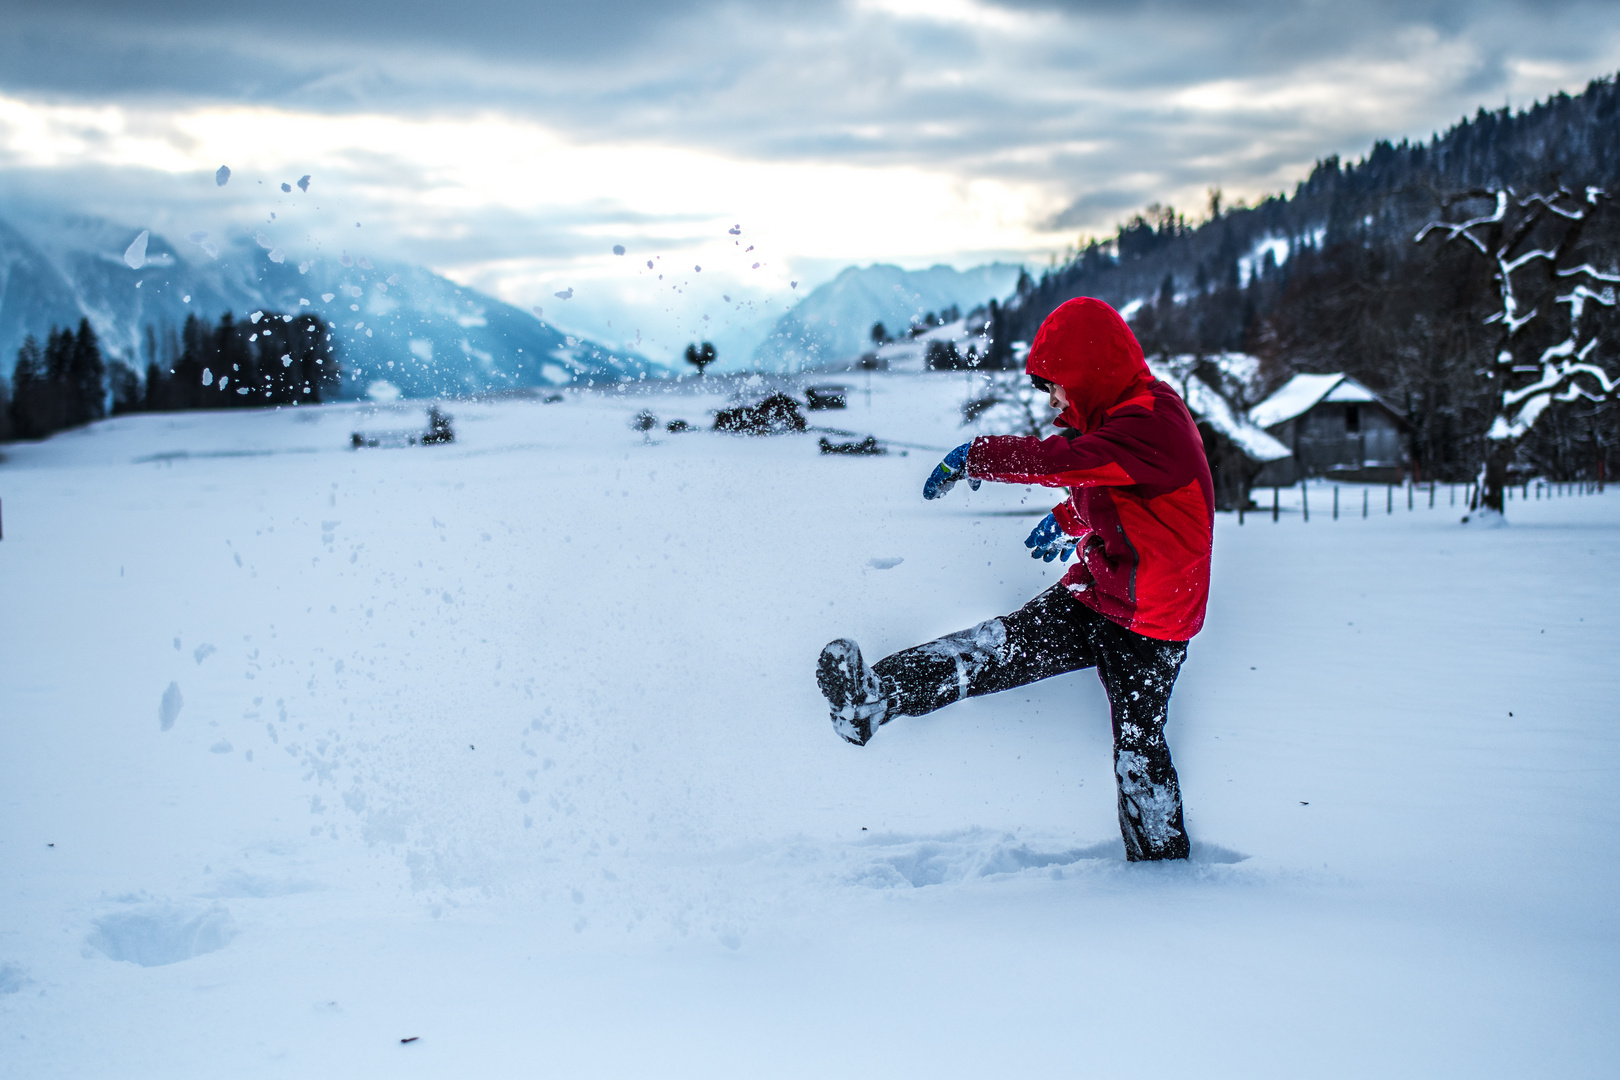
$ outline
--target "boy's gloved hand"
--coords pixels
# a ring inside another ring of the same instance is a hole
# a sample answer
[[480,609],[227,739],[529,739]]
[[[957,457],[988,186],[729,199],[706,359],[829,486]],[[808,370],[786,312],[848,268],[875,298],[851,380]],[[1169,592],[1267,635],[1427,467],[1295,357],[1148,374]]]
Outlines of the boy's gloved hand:
[[1048,513],[1026,539],[1025,545],[1032,549],[1032,558],[1041,558],[1048,563],[1059,558],[1065,562],[1074,553],[1078,538],[1066,534],[1058,523],[1053,513]]
[[[968,455],[971,443],[954,448],[933,471],[925,483],[923,495],[925,499],[932,500],[940,497],[949,492],[956,482],[965,475]],[[983,481],[969,477],[968,481],[972,490],[977,490]]]

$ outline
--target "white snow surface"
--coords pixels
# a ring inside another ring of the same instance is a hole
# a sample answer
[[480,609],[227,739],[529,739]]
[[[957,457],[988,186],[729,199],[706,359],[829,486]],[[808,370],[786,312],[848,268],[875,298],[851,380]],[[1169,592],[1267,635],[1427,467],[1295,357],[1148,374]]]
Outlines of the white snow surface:
[[[872,659],[1012,610],[1064,571],[1029,558],[1021,541],[1056,494],[989,484],[926,504],[919,495],[936,450],[876,457],[819,456],[815,433],[766,439],[631,429],[638,411],[703,426],[738,383],[710,378],[630,393],[449,403],[455,444],[350,451],[349,432],[425,427],[421,407],[365,406],[122,417],[5,451],[0,470],[0,1077],[727,1077],[1026,1076],[1601,1077],[1620,1054],[1619,802],[1619,496],[1511,501],[1503,529],[1463,527],[1449,503],[1350,514],[1330,519],[1331,491],[1311,489],[1311,515],[1219,517],[1209,618],[1183,669],[1167,727],[1184,793],[1194,858],[1178,865],[1127,864],[1118,834],[1106,699],[1088,671],[888,724],[862,749],[836,738],[813,676],[821,645],[851,635]],[[944,450],[962,441],[962,374],[885,375],[811,422]]]

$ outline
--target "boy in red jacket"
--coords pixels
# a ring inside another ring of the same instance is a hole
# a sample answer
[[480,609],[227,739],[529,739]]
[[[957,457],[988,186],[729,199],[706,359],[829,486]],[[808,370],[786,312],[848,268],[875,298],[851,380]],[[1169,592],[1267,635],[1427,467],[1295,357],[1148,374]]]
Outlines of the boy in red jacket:
[[1190,638],[1201,628],[1207,600],[1213,527],[1213,487],[1199,431],[1179,395],[1148,372],[1140,346],[1119,314],[1100,300],[1082,297],[1062,304],[1043,322],[1027,355],[1026,372],[1050,396],[1062,434],[1048,437],[983,436],[949,453],[925,483],[924,497],[939,498],[964,476],[976,489],[983,480],[1068,488],[1070,493],[1025,540],[1036,558],[1078,558],[1061,582],[1012,613],[866,665],[854,641],[834,640],[820,654],[818,680],[839,735],[859,746],[894,716],[926,714],[962,698],[992,693],[1087,667],[1095,667],[1110,699],[1120,824],[1129,860],[1186,859],[1188,848],[1177,776],[1163,734],[1171,692]]

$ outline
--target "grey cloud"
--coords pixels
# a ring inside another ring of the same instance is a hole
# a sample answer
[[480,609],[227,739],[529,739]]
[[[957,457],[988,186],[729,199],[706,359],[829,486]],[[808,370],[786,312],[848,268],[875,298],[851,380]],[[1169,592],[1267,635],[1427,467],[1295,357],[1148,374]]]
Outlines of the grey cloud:
[[1075,228],[1093,222],[1103,215],[1119,213],[1142,206],[1148,200],[1140,190],[1102,189],[1082,195],[1047,223],[1048,229],[1057,230]]
[[[230,6],[185,0],[140,9],[95,0],[1,4],[0,89],[91,100],[240,101],[335,113],[359,109],[412,114],[495,108],[530,117],[582,139],[658,141],[764,160],[920,165],[974,177],[1039,180],[1071,194],[1057,227],[1096,226],[1131,205],[1119,200],[1216,183],[1239,188],[1331,152],[1358,152],[1376,137],[1424,136],[1506,93],[1515,59],[1597,64],[1614,56],[1614,39],[1594,29],[1606,25],[1607,6],[1580,0],[1555,2],[1280,3],[1273,0],[1149,0],[1141,4],[995,0],[1010,12],[1043,12],[1056,21],[1031,36],[940,20],[901,18],[822,0],[773,5],[713,0],[682,4],[613,0],[599,4],[536,4],[512,0],[331,4],[325,0]],[[1413,65],[1431,62],[1414,29],[1474,58],[1426,99],[1327,119],[1302,106],[1198,112],[1173,103],[1176,92],[1218,80],[1307,81],[1336,63],[1345,94],[1383,92],[1354,82],[1354,67],[1412,54]]]

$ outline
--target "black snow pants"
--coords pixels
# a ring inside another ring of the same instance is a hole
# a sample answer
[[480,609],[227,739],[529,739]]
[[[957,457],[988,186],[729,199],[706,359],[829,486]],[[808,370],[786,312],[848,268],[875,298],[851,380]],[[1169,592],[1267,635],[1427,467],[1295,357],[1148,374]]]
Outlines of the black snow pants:
[[1159,641],[1126,630],[1074,599],[1063,586],[1054,586],[1011,614],[888,656],[872,666],[890,703],[889,715],[922,715],[964,698],[993,693],[1084,668],[1096,667],[1111,704],[1119,822],[1130,861],[1187,858],[1188,851],[1178,779],[1163,733],[1171,691],[1187,650],[1186,642]]

